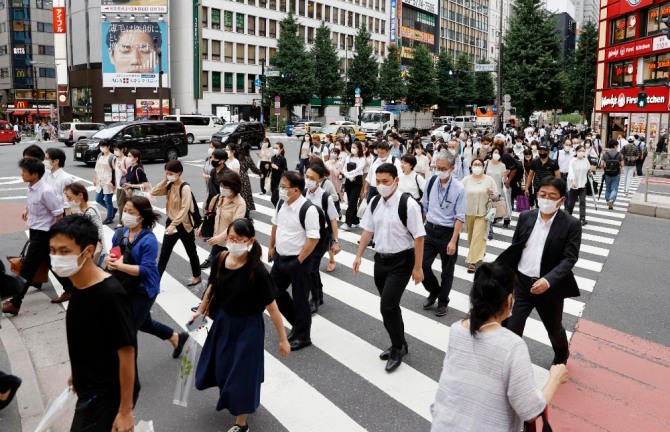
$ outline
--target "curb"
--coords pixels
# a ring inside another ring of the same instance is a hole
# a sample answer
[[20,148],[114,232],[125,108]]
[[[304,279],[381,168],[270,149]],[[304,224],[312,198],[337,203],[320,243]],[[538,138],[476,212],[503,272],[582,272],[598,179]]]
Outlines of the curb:
[[658,204],[650,201],[645,202],[640,198],[636,200],[637,196],[642,194],[636,193],[630,203],[628,209],[628,213],[664,219],[670,219],[670,206],[662,204]]

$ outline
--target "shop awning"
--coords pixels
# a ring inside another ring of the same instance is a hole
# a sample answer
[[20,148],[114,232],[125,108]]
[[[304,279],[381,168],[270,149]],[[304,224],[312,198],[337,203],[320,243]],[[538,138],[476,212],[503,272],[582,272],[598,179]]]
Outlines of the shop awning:
[[27,114],[29,115],[33,112],[30,110],[16,110],[12,111],[8,111],[8,114],[11,114],[15,116],[23,116]]

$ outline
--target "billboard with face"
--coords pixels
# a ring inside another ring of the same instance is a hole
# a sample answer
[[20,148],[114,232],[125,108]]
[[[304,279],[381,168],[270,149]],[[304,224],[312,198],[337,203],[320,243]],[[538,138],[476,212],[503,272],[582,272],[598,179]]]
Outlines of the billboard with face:
[[101,12],[135,13],[139,12],[146,13],[166,13],[168,0],[101,0]]
[[167,45],[168,39],[166,23],[138,22],[102,22],[102,59],[103,87],[158,87],[159,67],[159,58],[162,65],[163,77],[163,86],[168,86],[168,52]]

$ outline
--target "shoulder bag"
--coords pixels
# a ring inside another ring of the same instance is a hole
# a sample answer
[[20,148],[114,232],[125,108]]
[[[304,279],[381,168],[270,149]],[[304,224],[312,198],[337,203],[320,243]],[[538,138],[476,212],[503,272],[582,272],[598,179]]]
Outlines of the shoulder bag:
[[[209,208],[205,209],[201,227],[201,233],[202,237],[206,238],[210,238],[214,236],[216,214],[218,205],[221,198],[220,195],[216,195],[210,202]],[[212,201],[215,205],[211,206]]]
[[[541,432],[554,432],[548,421],[548,409],[546,406],[544,410],[541,414],[542,423],[542,427]],[[524,422],[524,427],[523,432],[538,432],[537,425],[537,420],[533,422]]]

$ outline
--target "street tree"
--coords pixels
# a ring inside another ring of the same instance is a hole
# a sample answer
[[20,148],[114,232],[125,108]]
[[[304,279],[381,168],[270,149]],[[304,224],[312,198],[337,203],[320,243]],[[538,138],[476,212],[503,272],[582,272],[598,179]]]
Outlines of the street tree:
[[459,113],[462,113],[466,104],[473,104],[475,95],[474,80],[472,68],[470,61],[465,53],[458,56],[455,67],[451,72],[454,83],[453,101]]
[[320,26],[316,31],[315,43],[311,51],[314,69],[313,73],[316,81],[315,90],[315,94],[320,101],[319,116],[325,116],[326,98],[340,95],[343,89],[343,80],[340,71],[339,57],[336,49],[332,42],[330,29],[323,21]]
[[530,116],[534,110],[552,109],[560,105],[562,80],[561,76],[562,64],[559,59],[561,55],[559,37],[555,27],[555,16],[544,10],[542,0],[517,0],[512,4],[513,12],[509,24],[509,29],[504,38],[503,51],[503,92],[510,94],[518,115],[527,123]]
[[[484,106],[492,104],[492,103],[495,98],[495,84],[491,73],[487,72],[474,72],[474,89],[473,96],[474,94],[473,102],[479,106]],[[483,61],[482,64],[488,64],[488,61]]]
[[596,73],[597,36],[596,25],[589,20],[580,31],[579,44],[570,57],[567,62],[563,104],[563,109],[568,112],[577,111],[582,112],[586,119],[590,119],[593,108]]
[[450,113],[455,107],[454,101],[455,81],[455,77],[449,73],[455,69],[453,59],[451,55],[443,47],[439,54],[436,70],[436,74],[438,89],[437,95],[440,112],[444,114]]
[[307,52],[304,41],[298,34],[298,22],[291,10],[287,17],[280,22],[280,32],[277,41],[277,50],[275,55],[270,58],[269,64],[273,70],[279,71],[280,76],[268,78],[265,94],[269,102],[276,96],[280,96],[282,106],[286,108],[290,115],[293,111],[293,106],[306,104],[315,92],[316,84],[314,73],[312,56]]
[[354,45],[355,53],[347,71],[346,93],[344,98],[350,105],[353,101],[355,89],[360,88],[361,92],[360,94],[364,102],[368,102],[378,95],[378,74],[379,70],[377,61],[374,55],[373,48],[370,39],[370,34],[365,25],[363,24],[354,39]]
[[437,102],[437,88],[432,55],[425,45],[418,45],[413,51],[413,58],[412,63],[407,80],[407,103],[411,111],[415,111],[428,108]]
[[403,81],[400,68],[400,53],[397,45],[390,45],[388,55],[380,67],[378,94],[381,99],[385,100],[389,103],[392,101],[397,101],[405,97],[406,93],[406,87]]

